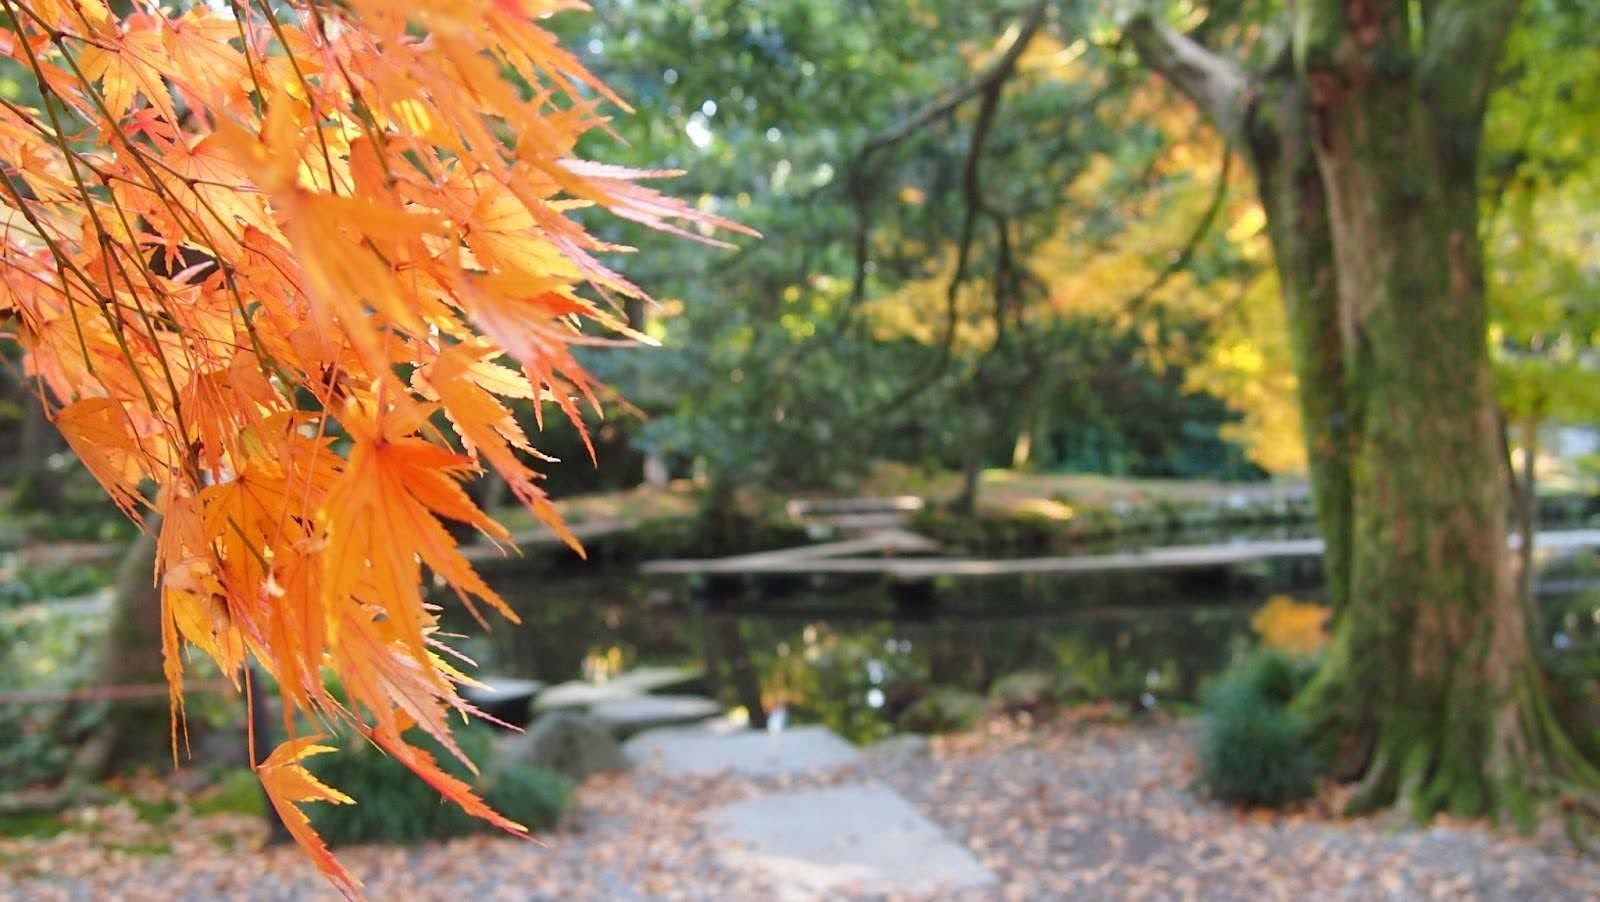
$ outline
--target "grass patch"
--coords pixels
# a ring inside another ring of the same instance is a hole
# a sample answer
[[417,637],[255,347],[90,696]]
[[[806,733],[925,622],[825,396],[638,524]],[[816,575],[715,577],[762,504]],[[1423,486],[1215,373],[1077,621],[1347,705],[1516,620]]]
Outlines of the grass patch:
[[266,804],[261,786],[255,774],[248,769],[240,768],[226,772],[211,790],[191,804],[191,810],[198,815],[236,814],[263,817],[266,811]]
[[102,846],[106,850],[141,856],[170,856],[174,850],[170,843],[160,842],[150,843],[109,843]]
[[71,829],[71,825],[60,818],[58,814],[47,812],[17,814],[0,817],[0,836],[9,839],[48,839]]

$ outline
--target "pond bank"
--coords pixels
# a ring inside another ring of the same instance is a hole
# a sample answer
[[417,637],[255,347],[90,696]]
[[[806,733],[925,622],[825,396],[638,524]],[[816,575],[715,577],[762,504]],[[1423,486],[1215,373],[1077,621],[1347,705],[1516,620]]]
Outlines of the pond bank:
[[[1119,725],[1086,720],[1081,712],[1029,730],[998,719],[986,731],[935,740],[930,751],[871,752],[858,768],[816,776],[671,778],[648,770],[591,780],[579,791],[579,812],[542,847],[508,839],[482,837],[410,848],[376,847],[345,849],[340,856],[367,884],[369,898],[446,899],[785,899],[782,884],[760,869],[724,855],[711,840],[703,812],[780,790],[820,788],[869,779],[895,790],[996,876],[998,885],[949,894],[911,896],[929,899],[1142,898],[1575,899],[1600,897],[1600,863],[1578,859],[1552,838],[1547,844],[1491,831],[1481,825],[1441,822],[1424,829],[1384,819],[1332,819],[1315,806],[1294,814],[1242,812],[1206,800],[1189,789],[1194,766],[1188,738],[1193,722],[1165,720]],[[262,829],[252,822],[180,818],[161,830],[173,851],[157,855],[102,849],[77,832],[45,840],[0,840],[0,896],[29,898],[332,899],[333,895],[294,849],[255,850]],[[124,846],[147,840],[134,830],[118,836]],[[213,833],[238,847],[224,852]]]

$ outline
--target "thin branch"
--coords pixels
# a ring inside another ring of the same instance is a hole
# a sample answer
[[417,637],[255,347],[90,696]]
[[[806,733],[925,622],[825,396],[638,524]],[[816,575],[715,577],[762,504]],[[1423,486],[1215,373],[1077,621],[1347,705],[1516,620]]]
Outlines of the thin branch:
[[1049,4],[1046,0],[1039,0],[1010,30],[1014,36],[1001,56],[975,78],[927,105],[895,125],[868,138],[864,143],[850,166],[850,191],[858,206],[857,228],[854,240],[856,267],[848,309],[856,308],[863,301],[870,258],[870,237],[872,229],[873,197],[871,189],[880,181],[874,161],[878,154],[902,142],[926,126],[947,116],[975,97],[997,96],[1002,86],[1011,77],[1022,54],[1043,25]]
[[900,122],[868,138],[857,154],[857,163],[866,161],[879,152],[894,146],[933,122],[949,115],[965,103],[1008,79],[1021,56],[1043,24],[1050,3],[1040,0],[1024,14],[1022,18],[1009,29],[1014,36],[1000,57],[972,80],[930,103]]
[[1233,157],[1232,144],[1225,144],[1221,166],[1214,190],[1207,207],[1179,252],[1148,285],[1128,299],[1123,306],[1132,315],[1138,315],[1153,297],[1170,279],[1189,265],[1201,242],[1213,227],[1226,199]]

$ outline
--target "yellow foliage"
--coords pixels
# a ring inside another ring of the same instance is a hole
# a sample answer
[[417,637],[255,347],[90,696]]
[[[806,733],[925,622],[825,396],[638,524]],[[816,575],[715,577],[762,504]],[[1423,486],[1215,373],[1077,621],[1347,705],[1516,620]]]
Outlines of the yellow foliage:
[[1299,602],[1286,595],[1275,595],[1251,617],[1251,627],[1265,645],[1283,651],[1298,654],[1311,654],[1324,647],[1328,639],[1326,629],[1331,613],[1328,607],[1313,603]]

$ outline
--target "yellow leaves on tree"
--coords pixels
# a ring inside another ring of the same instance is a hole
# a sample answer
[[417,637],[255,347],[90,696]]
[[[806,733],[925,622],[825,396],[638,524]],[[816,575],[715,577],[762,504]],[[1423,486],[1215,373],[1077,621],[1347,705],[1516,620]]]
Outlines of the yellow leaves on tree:
[[1332,611],[1326,606],[1307,602],[1299,602],[1285,595],[1276,595],[1251,616],[1251,627],[1268,647],[1296,654],[1311,654],[1320,650],[1327,642],[1327,625]]
[[[312,833],[300,803],[351,801],[313,779],[300,762],[325,748],[296,733],[297,715],[373,740],[469,812],[518,832],[401,736],[415,725],[458,756],[447,714],[469,712],[421,588],[424,566],[466,602],[512,613],[462,556],[443,521],[463,523],[501,541],[509,535],[473,503],[462,483],[489,467],[563,536],[531,461],[541,459],[510,411],[511,401],[551,401],[576,421],[589,381],[569,350],[585,325],[626,334],[612,307],[641,291],[598,259],[618,248],[592,236],[569,214],[584,206],[691,238],[734,225],[637,184],[662,175],[572,159],[578,137],[604,123],[596,104],[617,101],[537,24],[542,17],[579,5],[568,0],[295,0],[286,4],[188,3],[176,12],[145,4],[120,19],[98,0],[0,0],[6,29],[0,52],[33,76],[42,101],[35,107],[0,101],[1,315],[13,318],[57,425],[97,479],[132,518],[158,513],[165,663],[178,721],[184,643],[200,648],[232,676],[252,657],[279,683],[290,738],[258,768],[273,803],[296,838],[345,893],[358,888]],[[325,673],[339,680],[343,701],[325,689]]]

